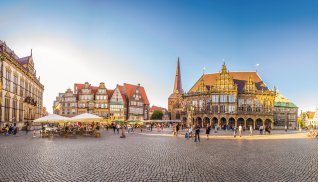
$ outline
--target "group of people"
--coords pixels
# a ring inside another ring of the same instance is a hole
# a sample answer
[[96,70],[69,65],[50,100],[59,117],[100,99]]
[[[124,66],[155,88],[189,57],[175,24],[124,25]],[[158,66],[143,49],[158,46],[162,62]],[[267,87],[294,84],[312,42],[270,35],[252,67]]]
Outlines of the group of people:
[[[194,126],[189,126],[187,127],[187,131],[184,137],[188,139],[193,137],[193,133],[194,134],[195,142],[199,141],[200,143],[200,134],[201,128],[199,124],[195,124]],[[236,138],[237,135],[241,137],[242,137],[243,133],[245,130],[242,125],[237,126],[239,127],[231,127],[233,131],[234,138]],[[269,134],[271,133],[270,128],[271,127],[267,126],[266,125],[265,130],[263,126],[260,126],[259,129],[261,135],[264,134],[268,133]],[[205,129],[206,132],[205,133],[207,137],[207,140],[209,140],[209,136],[212,128],[212,126],[208,124],[207,125]],[[253,136],[253,132],[254,130],[252,125],[250,125],[249,128],[250,136]],[[177,124],[176,127],[173,128],[173,132],[174,136],[177,136]],[[213,127],[216,128],[216,127],[217,126]]]
[[7,136],[12,135],[16,135],[17,133],[17,128],[15,122],[12,126],[12,124],[3,126],[1,130],[2,135],[6,135]]

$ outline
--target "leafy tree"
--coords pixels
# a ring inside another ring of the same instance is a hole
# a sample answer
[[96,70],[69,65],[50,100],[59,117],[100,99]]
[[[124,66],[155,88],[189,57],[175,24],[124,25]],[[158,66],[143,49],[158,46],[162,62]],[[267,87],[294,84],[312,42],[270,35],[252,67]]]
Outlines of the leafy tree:
[[299,126],[303,127],[305,126],[306,114],[306,113],[301,113],[303,114],[299,116],[298,119],[298,126],[301,125]]
[[162,120],[163,114],[164,113],[160,110],[155,110],[152,115],[151,118],[153,120]]

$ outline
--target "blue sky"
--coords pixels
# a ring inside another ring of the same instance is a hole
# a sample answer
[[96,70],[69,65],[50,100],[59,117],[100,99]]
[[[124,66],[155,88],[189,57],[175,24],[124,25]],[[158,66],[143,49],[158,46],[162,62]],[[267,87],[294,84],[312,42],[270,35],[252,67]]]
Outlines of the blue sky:
[[224,59],[230,71],[251,71],[256,70],[256,64],[260,65],[257,69],[259,74],[270,88],[277,86],[281,93],[291,100],[303,110],[313,110],[318,104],[318,86],[317,82],[318,74],[318,1],[294,0],[254,0],[227,0],[211,1],[169,0],[99,1],[19,1],[0,1],[0,39],[5,41],[21,57],[29,55],[31,47],[37,72],[45,86],[44,104],[51,112],[53,101],[58,92],[63,92],[68,88],[73,88],[73,83],[87,81],[95,85],[102,81],[111,89],[115,87],[117,83],[121,84],[125,82],[135,84],[140,83],[146,88],[150,103],[161,106],[167,106],[167,97],[172,93],[177,57],[180,56],[184,91],[188,91],[202,73],[202,68],[205,67],[207,73],[219,71]]

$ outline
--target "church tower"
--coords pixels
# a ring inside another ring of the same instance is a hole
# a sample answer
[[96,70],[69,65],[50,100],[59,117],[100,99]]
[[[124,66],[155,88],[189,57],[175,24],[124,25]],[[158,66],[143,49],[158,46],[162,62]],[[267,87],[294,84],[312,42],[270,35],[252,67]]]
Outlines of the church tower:
[[180,119],[178,115],[180,115],[178,111],[179,110],[183,108],[180,108],[180,104],[179,100],[180,100],[182,95],[184,92],[182,88],[181,78],[180,61],[179,56],[178,59],[177,63],[175,79],[173,93],[169,96],[168,101],[168,111],[171,115],[171,120]]

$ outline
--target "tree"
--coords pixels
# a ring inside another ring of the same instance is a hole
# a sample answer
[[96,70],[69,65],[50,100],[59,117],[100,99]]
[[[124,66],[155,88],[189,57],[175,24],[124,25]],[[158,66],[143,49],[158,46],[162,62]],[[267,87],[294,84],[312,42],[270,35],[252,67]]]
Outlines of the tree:
[[151,118],[153,120],[162,120],[163,114],[164,113],[160,110],[155,110],[152,115]]
[[305,120],[306,122],[306,113],[302,113],[302,116],[301,114],[299,118],[298,116],[298,127],[300,124],[300,127],[304,127],[306,125]]

